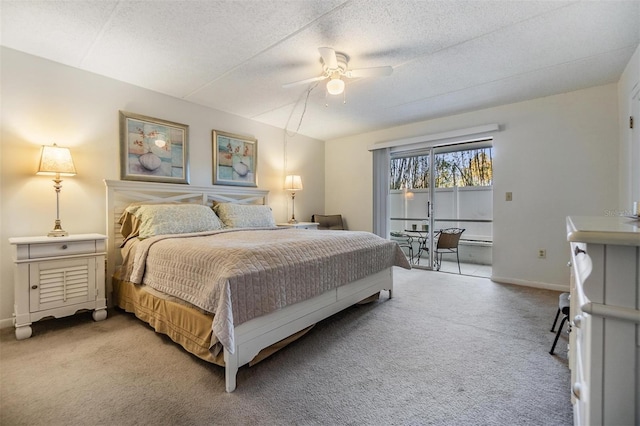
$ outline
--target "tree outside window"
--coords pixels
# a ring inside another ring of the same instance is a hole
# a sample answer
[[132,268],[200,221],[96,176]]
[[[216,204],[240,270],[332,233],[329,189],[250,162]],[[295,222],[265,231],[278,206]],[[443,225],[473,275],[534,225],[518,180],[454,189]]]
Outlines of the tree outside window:
[[[443,188],[477,186],[492,186],[492,148],[480,148],[435,154],[435,188]],[[411,156],[407,157],[392,158],[391,163],[390,189],[408,189],[429,188],[429,156]]]

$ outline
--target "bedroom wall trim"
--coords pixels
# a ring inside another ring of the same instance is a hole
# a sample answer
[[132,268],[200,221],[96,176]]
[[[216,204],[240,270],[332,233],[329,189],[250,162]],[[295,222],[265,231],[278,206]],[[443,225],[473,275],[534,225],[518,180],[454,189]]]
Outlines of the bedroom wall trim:
[[509,284],[522,286],[543,289],[558,291],[564,292],[569,291],[569,285],[555,284],[535,281],[531,281],[512,278],[500,277],[495,276],[491,276],[491,281],[502,284]]

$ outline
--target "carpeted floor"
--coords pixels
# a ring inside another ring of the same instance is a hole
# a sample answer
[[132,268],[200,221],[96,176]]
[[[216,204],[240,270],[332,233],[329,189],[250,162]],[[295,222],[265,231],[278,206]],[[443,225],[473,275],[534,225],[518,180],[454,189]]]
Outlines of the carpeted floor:
[[16,342],[12,329],[0,330],[0,425],[166,425],[504,425],[571,425],[570,382],[566,350],[567,336],[564,332],[554,356],[548,354],[554,335],[549,330],[557,308],[558,292],[497,284],[483,278],[396,268],[394,299],[388,300],[385,291],[378,302],[351,308],[317,325],[309,334],[256,366],[240,368],[237,391],[228,395],[224,390],[224,370],[194,357],[129,314],[110,309],[107,321],[93,322],[89,313],[33,324],[33,338]]

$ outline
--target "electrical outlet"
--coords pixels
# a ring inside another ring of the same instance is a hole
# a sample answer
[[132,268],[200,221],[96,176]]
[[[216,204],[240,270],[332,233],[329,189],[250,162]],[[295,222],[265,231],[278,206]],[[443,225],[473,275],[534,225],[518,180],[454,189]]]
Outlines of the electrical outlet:
[[506,192],[506,201],[512,201],[512,192]]
[[546,257],[546,249],[539,249],[538,252],[538,258],[543,259],[547,258]]

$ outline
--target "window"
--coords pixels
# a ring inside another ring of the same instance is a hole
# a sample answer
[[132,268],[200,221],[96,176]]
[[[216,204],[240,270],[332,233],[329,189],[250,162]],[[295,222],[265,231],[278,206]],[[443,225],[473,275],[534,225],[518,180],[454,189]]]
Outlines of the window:
[[[444,152],[438,152],[434,155],[435,169],[435,188],[444,188],[478,186],[491,186],[493,182],[492,166],[493,152],[493,147],[486,147],[460,150],[458,146],[458,149]],[[390,189],[425,189],[429,187],[429,155],[414,155],[391,158],[390,169]]]

